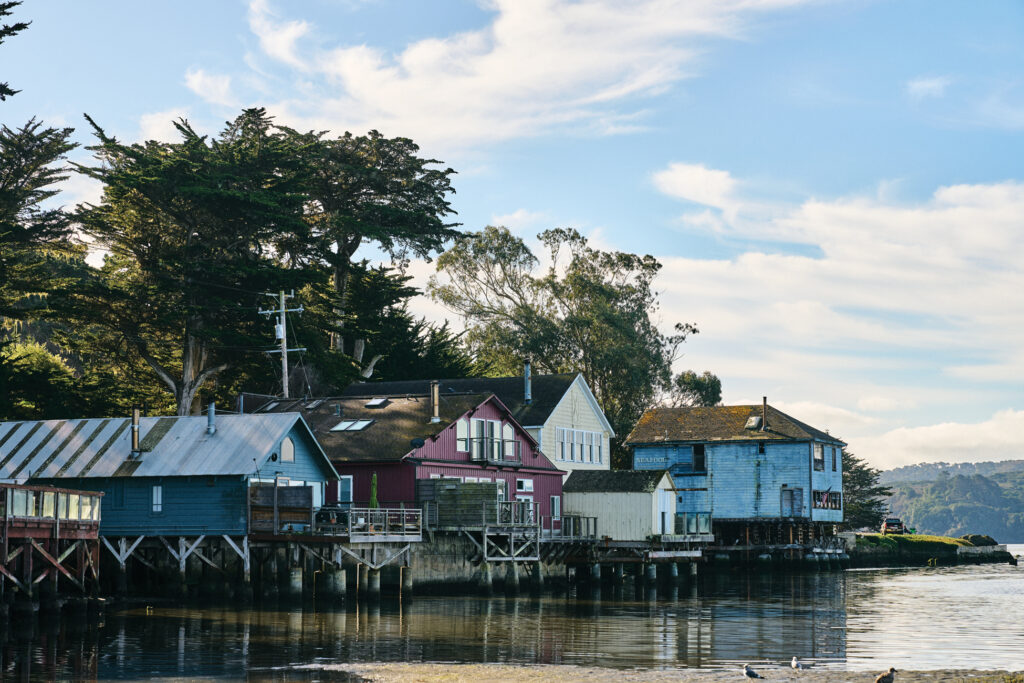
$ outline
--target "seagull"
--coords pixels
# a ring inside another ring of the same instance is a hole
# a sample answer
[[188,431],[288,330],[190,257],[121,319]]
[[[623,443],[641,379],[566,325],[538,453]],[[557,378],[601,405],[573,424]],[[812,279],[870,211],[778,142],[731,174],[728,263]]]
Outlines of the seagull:
[[880,674],[875,678],[875,683],[893,683],[895,679],[895,674],[897,670],[891,666],[887,673]]
[[795,670],[802,670],[805,668],[804,664],[799,661],[795,655],[791,661],[791,668]]
[[751,679],[760,679],[764,678],[751,668],[749,664],[745,664],[743,667],[743,673],[746,678]]

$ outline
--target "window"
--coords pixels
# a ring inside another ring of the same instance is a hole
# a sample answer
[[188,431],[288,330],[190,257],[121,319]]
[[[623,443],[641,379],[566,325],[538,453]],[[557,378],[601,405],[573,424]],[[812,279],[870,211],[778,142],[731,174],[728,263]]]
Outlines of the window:
[[359,419],[355,420],[343,420],[333,427],[332,426],[331,431],[359,431],[364,429],[368,426],[373,423],[373,420]]
[[63,493],[58,493],[57,510],[58,519],[65,520],[68,518],[68,495]]
[[603,462],[603,433],[563,428],[555,428],[555,439],[556,443],[555,456],[558,461],[564,461],[599,464]]
[[478,418],[471,419],[471,432],[472,436],[471,445],[471,459],[476,460],[481,460],[485,459],[486,451],[485,447],[486,431],[486,421]]
[[595,442],[596,458],[595,462],[599,464],[603,463],[603,440],[604,436],[603,433],[595,432]]
[[489,420],[487,423],[487,436],[489,448],[490,459],[496,461],[502,458],[501,438],[502,428],[502,422],[495,420]]
[[281,462],[294,462],[295,458],[294,445],[293,441],[289,437],[285,437],[281,444]]
[[693,446],[693,472],[706,472],[706,463],[705,448],[704,444],[697,444]]
[[502,424],[502,453],[504,458],[510,460],[515,459],[517,451],[518,443],[515,439],[515,431],[513,426],[508,423]]
[[375,397],[363,405],[368,408],[375,408],[384,407],[388,403],[389,399],[385,397]]
[[311,410],[315,409],[321,405],[322,405],[325,399],[316,399],[305,406],[307,410]]
[[42,509],[42,516],[49,518],[53,518],[55,515],[55,492],[43,492]]
[[836,458],[837,452],[835,446],[831,447],[832,470],[833,472],[837,471],[837,456]]
[[813,452],[813,469],[816,471],[824,471],[825,469],[824,454],[823,445],[819,443],[812,444]]
[[558,461],[565,461],[567,454],[566,431],[564,428],[556,428],[555,432],[556,434],[556,456]]
[[337,502],[340,504],[351,504],[353,495],[353,477],[349,475],[339,477],[337,488]]
[[842,492],[827,490],[825,491],[813,491],[813,505],[815,509],[842,510]]
[[459,452],[469,452],[469,421],[465,418],[461,418],[456,423],[456,450]]
[[68,501],[68,520],[76,520],[80,519],[79,512],[79,498],[80,498],[79,494],[69,494]]
[[551,516],[556,519],[561,517],[561,500],[560,496],[550,496],[550,504]]
[[152,486],[152,513],[162,513],[162,486],[158,485]]
[[430,474],[430,479],[441,479],[441,474],[437,473],[434,473]]
[[80,517],[82,520],[91,521],[93,518],[93,507],[94,497],[92,496],[83,495],[81,498],[81,512]]
[[532,479],[516,479],[516,487],[517,493],[533,492],[533,483],[534,483]]
[[765,442],[761,441],[763,442],[758,442],[757,454],[761,455],[765,455],[766,449]]

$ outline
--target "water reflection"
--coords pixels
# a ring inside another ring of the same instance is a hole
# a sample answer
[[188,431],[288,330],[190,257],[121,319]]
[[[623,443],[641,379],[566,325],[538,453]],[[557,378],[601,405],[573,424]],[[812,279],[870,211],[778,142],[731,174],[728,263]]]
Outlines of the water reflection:
[[[542,596],[395,599],[325,611],[279,604],[241,610],[225,606],[143,606],[108,610],[104,620],[86,623],[83,615],[15,622],[0,633],[0,676],[5,680],[192,678],[236,680],[350,680],[346,675],[301,668],[356,661],[424,661],[562,663],[611,667],[731,667],[737,662],[786,662],[794,655],[825,668],[874,669],[881,665],[923,669],[974,667],[1018,669],[1024,666],[1024,626],[1002,617],[1024,600],[1024,574],[1011,567],[985,567],[808,574],[720,575],[658,587],[639,585],[588,587]],[[961,609],[957,602],[970,602],[971,609]],[[915,649],[904,646],[914,635]]]

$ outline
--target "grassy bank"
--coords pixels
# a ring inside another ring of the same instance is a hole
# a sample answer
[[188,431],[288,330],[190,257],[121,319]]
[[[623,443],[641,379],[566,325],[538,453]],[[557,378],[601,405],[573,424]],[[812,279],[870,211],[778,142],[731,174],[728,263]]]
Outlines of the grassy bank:
[[956,554],[956,547],[969,547],[973,545],[967,541],[959,538],[916,534],[888,534],[884,535],[876,533],[874,534],[858,534],[857,539],[857,549],[868,548],[888,549],[896,552],[923,553],[935,552]]
[[[868,533],[857,535],[856,546],[850,553],[852,563],[856,566],[896,566],[947,565],[956,564],[964,558],[958,558],[957,549],[963,547],[975,547],[972,543],[962,538],[917,534],[888,534]],[[1006,553],[990,555],[972,556],[969,562],[998,562],[1005,561],[1010,557]]]

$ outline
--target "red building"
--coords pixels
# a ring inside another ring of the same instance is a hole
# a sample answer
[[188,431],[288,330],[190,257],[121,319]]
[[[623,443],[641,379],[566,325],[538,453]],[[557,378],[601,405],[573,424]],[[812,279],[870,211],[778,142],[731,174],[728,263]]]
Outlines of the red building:
[[340,476],[340,482],[327,493],[328,500],[364,507],[370,502],[373,474],[377,476],[377,502],[381,507],[416,506],[416,480],[446,478],[468,482],[497,481],[499,499],[535,501],[541,518],[561,517],[562,473],[540,450],[536,441],[513,417],[508,408],[493,394],[439,394],[434,384],[431,392],[421,395],[407,394],[352,398],[280,399],[256,401],[251,395],[246,397],[246,407],[254,412],[301,412]]

